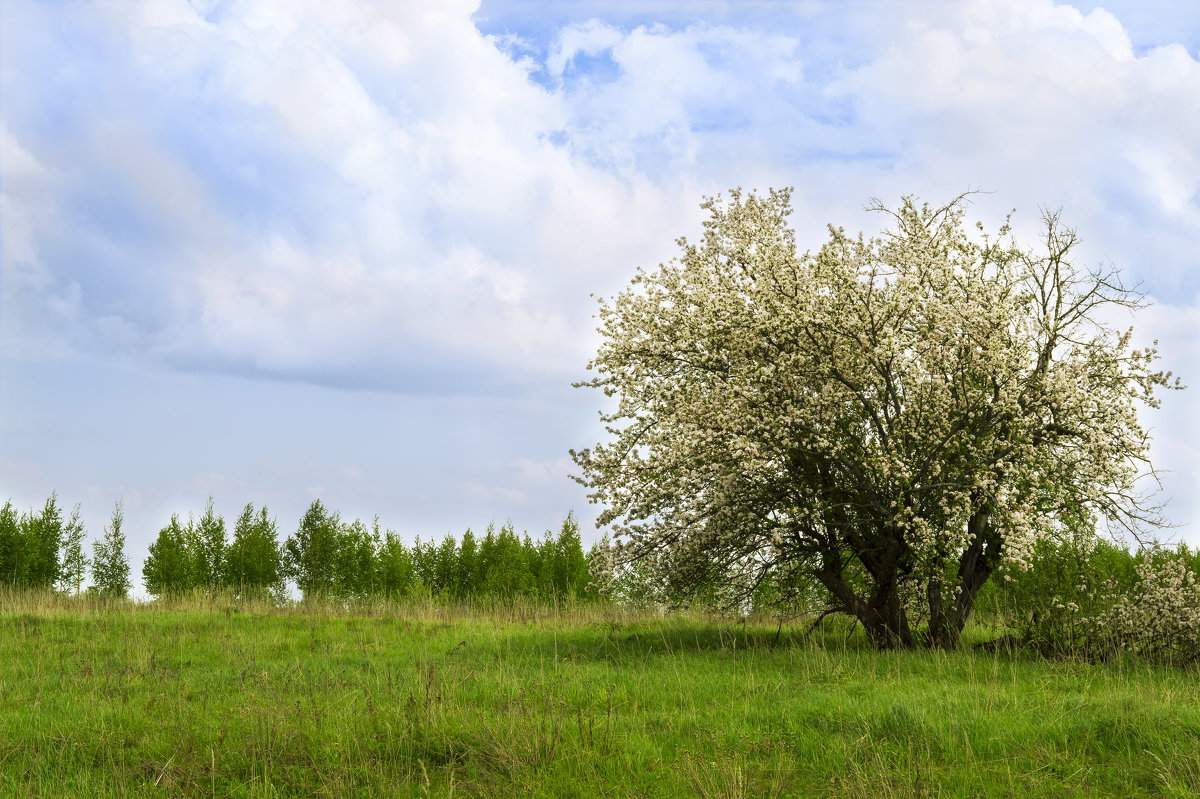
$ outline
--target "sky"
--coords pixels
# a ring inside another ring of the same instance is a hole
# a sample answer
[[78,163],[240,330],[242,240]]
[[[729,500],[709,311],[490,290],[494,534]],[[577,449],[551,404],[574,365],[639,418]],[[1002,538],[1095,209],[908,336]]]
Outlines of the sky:
[[[599,441],[601,396],[574,387],[596,347],[595,298],[620,291],[637,269],[673,258],[678,237],[700,231],[702,198],[731,190],[792,186],[798,242],[817,249],[829,223],[872,233],[882,225],[863,205],[913,194],[935,203],[975,189],[969,214],[994,229],[1012,209],[1017,237],[1034,243],[1041,208],[1057,209],[1080,234],[1079,265],[1118,267],[1154,304],[1135,316],[1113,319],[1147,345],[1157,338],[1165,367],[1200,387],[1200,4],[1162,0],[1056,3],[1051,0],[800,0],[796,2],[443,0],[436,3],[332,0],[3,1],[0,24],[0,492],[22,510],[39,506],[52,491],[80,512],[95,538],[120,498],[135,578],[148,545],[173,512],[200,512],[209,496],[229,521],[247,501],[268,507],[286,536],[315,497],[347,518],[374,518],[405,536],[440,537],[507,521],[537,536],[574,510],[589,542],[600,534],[566,451]],[[1145,415],[1175,537],[1200,544],[1200,434],[1194,390],[1165,395],[1162,408]]]

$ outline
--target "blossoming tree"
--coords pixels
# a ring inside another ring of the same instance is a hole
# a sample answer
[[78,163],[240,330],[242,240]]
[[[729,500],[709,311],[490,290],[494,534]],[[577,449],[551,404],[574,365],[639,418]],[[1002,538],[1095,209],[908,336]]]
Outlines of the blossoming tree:
[[1106,522],[1139,533],[1163,522],[1138,480],[1153,473],[1138,405],[1157,406],[1156,389],[1179,386],[1155,368],[1156,350],[1132,348],[1129,332],[1117,333],[1104,322],[1111,308],[1138,308],[1143,301],[1112,273],[1079,271],[1070,261],[1077,235],[1047,212],[1038,249],[1019,247],[1007,224],[994,235],[967,229],[963,197],[939,209],[907,199],[893,212],[876,203],[890,226],[877,237],[851,236],[838,227],[815,255],[796,251],[788,190],[706,200],[709,216],[698,244],[680,239],[681,256],[654,270],[639,270],[629,287],[598,307],[602,341],[585,383],[616,400],[612,411],[602,414],[610,439],[572,454],[615,540],[607,555],[611,566],[649,565],[677,597],[718,585],[733,602],[746,599],[764,580],[786,585],[814,581],[825,589],[834,610],[857,617],[874,646],[956,645],[979,589],[1004,561],[1021,563],[1037,539]]

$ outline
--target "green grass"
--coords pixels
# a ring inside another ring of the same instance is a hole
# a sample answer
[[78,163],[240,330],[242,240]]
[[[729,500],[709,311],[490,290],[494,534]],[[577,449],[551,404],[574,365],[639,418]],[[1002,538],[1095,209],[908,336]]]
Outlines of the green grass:
[[0,797],[538,796],[849,796],[1194,796],[1200,793],[1200,673],[1128,662],[1088,664],[981,651],[876,653],[839,633],[814,642],[785,627],[774,649],[775,626],[643,615],[597,606],[557,610],[520,605],[440,609],[429,602],[346,611],[195,602],[171,607],[67,601],[37,595],[0,596]]

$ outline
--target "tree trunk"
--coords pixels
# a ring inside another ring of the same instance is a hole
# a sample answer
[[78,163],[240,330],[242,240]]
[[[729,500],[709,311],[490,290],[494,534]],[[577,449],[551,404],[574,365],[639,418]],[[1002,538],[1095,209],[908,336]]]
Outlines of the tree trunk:
[[931,579],[928,590],[928,598],[930,615],[929,638],[931,646],[946,649],[957,648],[961,635],[974,604],[978,591],[991,575],[999,561],[1000,543],[990,524],[990,508],[985,506],[970,517],[968,521],[969,545],[960,558],[957,583],[958,590],[953,603],[953,613],[948,613],[944,606],[940,579]]
[[928,642],[933,646],[945,646],[951,637],[949,620],[947,618],[942,594],[944,585],[941,575],[937,574],[931,577],[927,586],[926,594],[929,613]]
[[856,593],[844,578],[840,568],[827,562],[816,576],[847,612],[856,617],[862,624],[870,644],[877,649],[907,648],[915,644],[899,595],[895,569],[891,568],[875,574],[869,600],[865,600]]

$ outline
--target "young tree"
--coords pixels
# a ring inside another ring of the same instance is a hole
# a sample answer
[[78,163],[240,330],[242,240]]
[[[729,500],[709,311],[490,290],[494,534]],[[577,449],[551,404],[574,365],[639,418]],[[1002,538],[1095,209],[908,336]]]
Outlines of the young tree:
[[399,598],[412,592],[419,583],[415,571],[412,554],[393,531],[389,530],[385,534],[377,554],[378,582],[382,593],[387,597]]
[[20,516],[9,500],[0,509],[0,584],[14,586],[21,584],[24,575],[23,548]]
[[[614,565],[650,561],[675,595],[688,595],[720,581],[733,601],[748,602],[764,579],[788,585],[813,577],[828,591],[833,608],[858,617],[874,646],[955,645],[980,588],[1003,562],[1023,563],[1037,540],[1074,528],[1093,529],[1098,518],[1139,532],[1163,522],[1136,482],[1149,465],[1148,436],[1136,418],[1139,404],[1156,406],[1155,390],[1169,385],[1169,374],[1155,369],[1156,351],[1132,349],[1129,333],[1116,334],[1102,321],[1109,308],[1137,308],[1141,301],[1110,272],[1081,272],[1070,262],[1076,235],[1047,213],[1039,252],[1014,243],[1006,223],[997,236],[967,234],[961,198],[939,209],[905,199],[882,235],[868,240],[831,227],[829,240],[815,255],[796,251],[787,190],[761,196],[735,191],[728,203],[708,199],[704,236],[698,244],[681,240],[681,258],[650,272],[640,270],[629,288],[599,306],[602,340],[588,385],[618,399],[615,411],[601,415],[615,438],[572,454],[620,545],[608,551]],[[918,596],[929,625],[924,639],[914,633],[903,596]]]
[[458,549],[457,542],[453,536],[448,533],[437,548],[435,553],[432,589],[434,593],[450,597],[456,596],[457,583],[456,578],[458,562]]
[[212,592],[221,585],[226,547],[226,530],[223,518],[215,513],[213,497],[209,496],[204,513],[195,525],[191,546],[194,559],[195,578],[197,586]]
[[493,581],[492,574],[496,566],[497,543],[494,524],[490,523],[487,527],[483,538],[479,540],[474,561],[474,571],[472,577],[472,584],[476,593],[483,594],[491,591]]
[[56,494],[52,493],[39,514],[28,513],[23,515],[21,521],[21,536],[22,584],[32,588],[51,589],[59,577],[59,553],[63,540],[63,521]]
[[160,530],[156,539],[150,546],[148,555],[143,565],[143,578],[147,592],[158,597],[183,594],[198,585],[195,567],[196,558],[190,547],[191,527],[182,525],[177,514],[173,514],[168,525]]
[[64,529],[61,510],[57,504],[57,496],[53,492],[40,513],[27,512],[19,515],[9,501],[0,510],[0,584],[45,589],[51,589],[58,579],[60,570],[59,551],[63,542]]
[[231,586],[240,594],[254,593],[273,589],[280,585],[283,578],[282,559],[275,520],[270,518],[266,507],[261,508],[256,516],[252,503],[247,503],[238,518],[234,528],[233,539],[226,553],[223,577],[226,584]]
[[478,552],[478,544],[472,531],[468,528],[464,533],[458,548],[457,564],[454,571],[455,577],[454,595],[462,598],[466,598],[481,593],[475,581]]
[[83,549],[83,543],[86,533],[80,517],[80,505],[76,504],[70,518],[64,528],[58,586],[59,590],[68,594],[78,594],[87,573],[90,563]]
[[130,567],[124,550],[126,538],[122,530],[123,520],[123,505],[119,500],[115,506],[110,522],[106,527],[102,539],[94,542],[92,569],[93,582],[97,591],[104,596],[126,598],[131,585],[129,577]]
[[531,541],[527,547],[515,532],[513,525],[508,521],[495,536],[494,545],[491,550],[489,568],[485,578],[484,591],[501,596],[513,596],[530,593],[535,590],[536,586],[529,562],[533,547]]
[[294,580],[305,598],[334,595],[338,576],[338,559],[341,542],[341,526],[338,514],[328,512],[319,499],[313,501],[302,518],[296,533],[286,540],[284,548],[285,575]]
[[557,557],[557,546],[553,533],[547,529],[540,540],[532,543],[532,547],[528,557],[529,569],[534,581],[535,591],[540,597],[551,598],[560,593],[555,585],[555,565]]
[[568,513],[561,526],[553,547],[549,570],[552,575],[551,583],[555,592],[561,595],[583,596],[590,582],[588,562],[583,552],[578,523],[573,513]]
[[437,548],[433,540],[424,541],[417,537],[411,550],[411,558],[413,566],[415,580],[431,593],[435,593]]
[[342,525],[339,535],[336,570],[336,594],[345,598],[359,598],[369,596],[377,590],[376,575],[376,551],[379,545],[377,519],[371,530],[360,520],[355,520],[353,523]]

